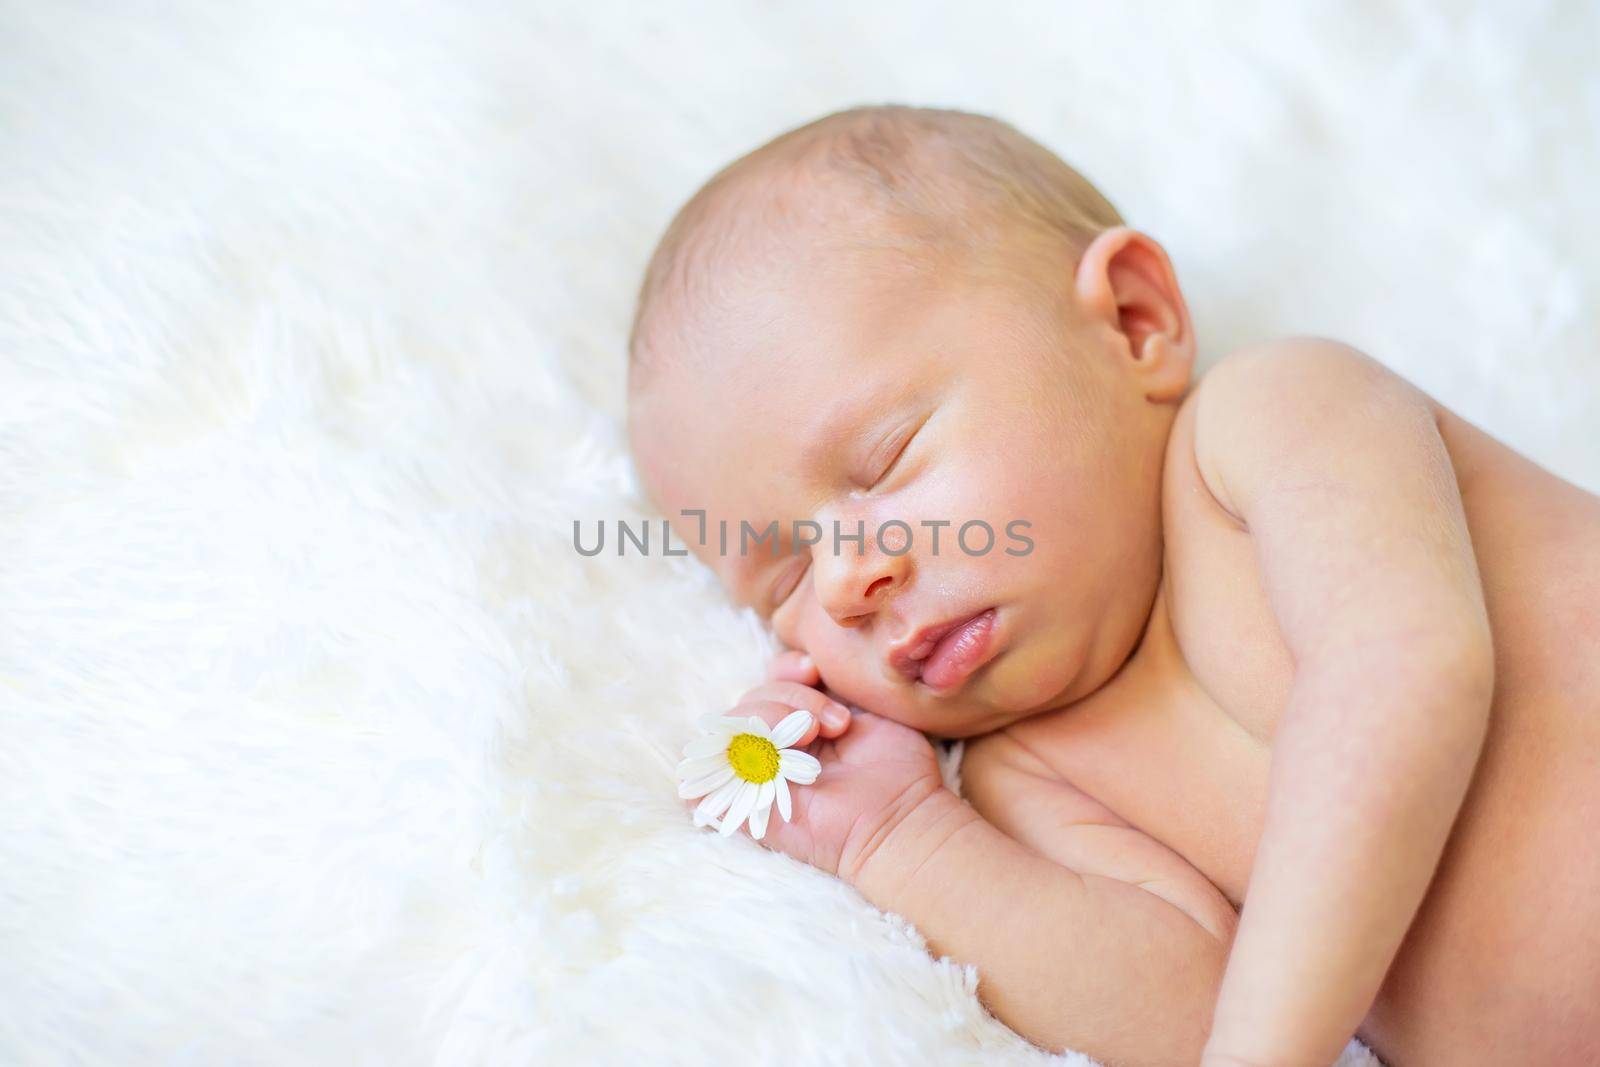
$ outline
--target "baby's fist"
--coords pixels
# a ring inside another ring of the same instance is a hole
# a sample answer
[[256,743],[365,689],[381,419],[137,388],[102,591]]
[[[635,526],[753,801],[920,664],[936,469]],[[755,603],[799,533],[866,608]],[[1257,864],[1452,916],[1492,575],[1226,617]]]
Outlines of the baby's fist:
[[849,725],[849,708],[835,699],[821,679],[819,670],[810,655],[802,651],[787,649],[774,655],[767,666],[766,677],[768,683],[795,683],[812,693],[807,693],[784,686],[771,690],[767,685],[760,686],[746,694],[740,704],[767,694],[781,701],[796,698],[806,701],[793,706],[803,707],[817,717],[822,726],[821,735],[826,738],[836,737]]
[[[696,822],[708,822],[720,815],[723,832],[732,832],[748,817],[752,834],[766,846],[846,879],[861,865],[862,850],[942,784],[933,747],[920,731],[866,712],[851,713],[819,690],[795,681],[769,681],[751,690],[727,718],[733,720],[755,717],[767,726],[772,750],[756,739],[738,740],[733,725],[690,743],[680,774],[699,773],[699,782],[680,792],[689,802],[719,778],[728,778],[727,765],[751,759],[750,776],[737,772],[697,803]],[[776,800],[782,821],[767,818],[769,805]],[[720,773],[711,767],[722,752],[727,754]],[[793,748],[779,754],[779,766],[771,766],[774,749]],[[791,661],[788,668],[800,672],[804,666]],[[791,719],[797,709],[807,712],[808,716]],[[786,777],[798,786],[791,795]]]

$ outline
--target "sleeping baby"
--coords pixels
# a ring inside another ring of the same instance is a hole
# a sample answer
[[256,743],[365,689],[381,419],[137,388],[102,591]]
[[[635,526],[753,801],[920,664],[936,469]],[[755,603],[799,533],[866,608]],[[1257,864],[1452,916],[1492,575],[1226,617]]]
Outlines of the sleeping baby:
[[[1506,447],[1367,355],[1332,340],[1290,337],[1227,354],[1197,378],[1194,325],[1167,254],[1064,161],[1002,121],[968,113],[884,105],[836,113],[784,134],[718,172],[674,218],[647,268],[630,342],[628,434],[643,487],[728,592],[765,619],[785,649],[734,712],[774,724],[799,707],[817,718],[801,745],[823,768],[761,842],[845,879],[870,901],[915,923],[935,952],[977,966],[985,1006],[1029,1041],[1119,1064],[1326,1065],[1357,1035],[1390,1065],[1600,1064],[1600,500]],[[965,739],[959,794],[945,786],[930,738]],[[722,790],[693,804],[705,818],[740,819]]]

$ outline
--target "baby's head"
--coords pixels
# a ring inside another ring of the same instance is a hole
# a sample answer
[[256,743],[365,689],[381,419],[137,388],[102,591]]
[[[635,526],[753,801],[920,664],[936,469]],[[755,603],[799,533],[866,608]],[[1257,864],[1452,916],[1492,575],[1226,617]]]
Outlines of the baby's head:
[[[1138,644],[1162,576],[1161,471],[1171,421],[1188,387],[1195,349],[1189,315],[1164,251],[1126,226],[1103,196],[1059,158],[1006,124],[981,115],[903,107],[868,107],[830,115],[778,137],[718,172],[677,214],[648,265],[630,342],[628,435],[643,485],[686,546],[713,569],[737,603],[755,608],[785,645],[810,653],[826,685],[846,701],[944,737],[968,737],[1074,702],[1107,682]],[[959,654],[907,666],[921,630],[994,610],[981,664],[961,677]]]

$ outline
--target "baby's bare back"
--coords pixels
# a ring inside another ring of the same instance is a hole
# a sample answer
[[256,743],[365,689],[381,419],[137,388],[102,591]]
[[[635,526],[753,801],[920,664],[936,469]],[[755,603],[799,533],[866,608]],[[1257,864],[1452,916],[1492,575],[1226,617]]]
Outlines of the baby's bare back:
[[[1600,724],[1600,499],[1544,470],[1439,405],[1434,407],[1462,494],[1496,645],[1496,690],[1483,755],[1430,889],[1360,1034],[1389,1063],[1600,1063]],[[1108,686],[1068,709],[1016,723],[1005,732],[1061,778],[1186,859],[1236,906],[1242,902],[1265,809],[1272,742],[1294,672],[1261,586],[1249,533],[1212,501],[1192,463],[1193,403],[1186,403],[1173,428],[1164,498],[1167,546],[1166,572],[1150,628],[1136,654]],[[1060,829],[1041,824],[1017,829],[1038,844]],[[1015,804],[1017,810],[1049,812],[1049,804]],[[1049,789],[1048,782],[1033,777],[1028,788]]]

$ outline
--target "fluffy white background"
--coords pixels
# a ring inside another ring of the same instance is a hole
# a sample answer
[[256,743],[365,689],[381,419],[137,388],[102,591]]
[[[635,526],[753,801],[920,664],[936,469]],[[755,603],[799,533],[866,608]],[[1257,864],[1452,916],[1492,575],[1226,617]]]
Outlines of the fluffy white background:
[[671,212],[715,167],[781,130],[846,105],[892,99],[1002,114],[1091,174],[1131,220],[1168,243],[1193,304],[1208,364],[1233,344],[1287,332],[1329,333],[1364,347],[1500,438],[1573,481],[1600,490],[1599,387],[1591,287],[1600,273],[1600,88],[1592,63],[1600,22],[1591,4],[1170,6],[1022,4],[938,13],[924,4],[510,5],[77,4],[12,0],[0,8],[0,1060],[13,1063],[1055,1063],[983,1014],[970,970],[928,958],[915,934],[837,881],[755,845],[692,830],[670,774],[693,717],[753,685],[772,642],[689,561],[576,556],[570,523],[642,514],[619,423],[624,333],[639,269]]

